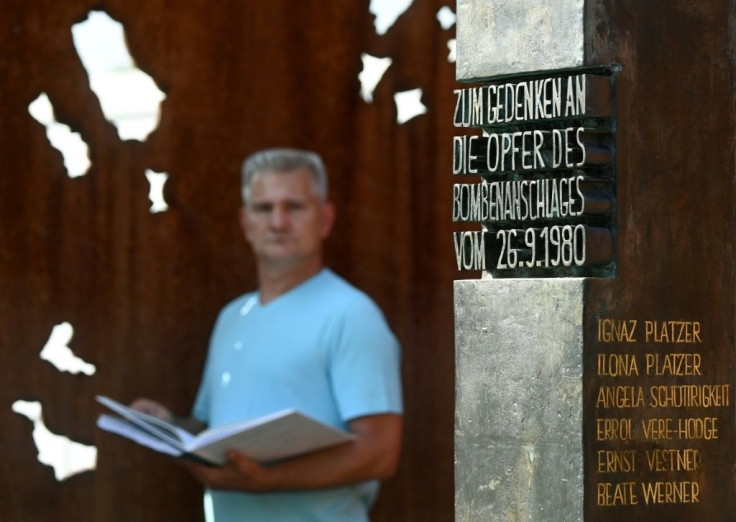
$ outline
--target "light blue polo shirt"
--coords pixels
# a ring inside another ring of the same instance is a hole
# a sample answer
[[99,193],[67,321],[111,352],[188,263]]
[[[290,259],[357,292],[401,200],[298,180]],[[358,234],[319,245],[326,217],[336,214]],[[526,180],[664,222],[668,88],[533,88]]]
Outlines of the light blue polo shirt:
[[[363,293],[329,270],[325,269],[315,276],[265,305],[261,305],[258,292],[247,294],[228,304],[219,315],[210,342],[210,350],[192,415],[214,427],[265,415],[281,409],[294,408],[335,427],[346,429],[348,420],[367,415],[402,412],[399,346],[375,303]],[[315,491],[260,494],[213,491],[207,492],[206,511],[213,510],[215,522],[251,521],[256,522],[359,522],[368,520],[367,513],[377,493],[378,483],[374,481],[345,487]]]

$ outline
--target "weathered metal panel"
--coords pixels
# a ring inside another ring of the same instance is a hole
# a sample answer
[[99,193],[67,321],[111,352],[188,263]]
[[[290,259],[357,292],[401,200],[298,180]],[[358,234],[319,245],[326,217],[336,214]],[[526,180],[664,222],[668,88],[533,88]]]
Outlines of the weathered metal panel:
[[[586,521],[736,521],[734,485],[734,410],[733,405],[735,306],[734,242],[736,235],[734,57],[736,4],[733,0],[650,2],[635,0],[589,0],[586,4],[587,64],[617,62],[623,66],[617,85],[618,278],[612,281],[591,280],[585,315],[585,351]],[[720,403],[678,405],[677,398],[682,390],[726,392],[711,396]],[[631,440],[625,440],[627,431],[604,430],[607,421],[631,422]],[[691,431],[683,427],[707,424],[715,430]],[[644,403],[638,402],[640,388]]]

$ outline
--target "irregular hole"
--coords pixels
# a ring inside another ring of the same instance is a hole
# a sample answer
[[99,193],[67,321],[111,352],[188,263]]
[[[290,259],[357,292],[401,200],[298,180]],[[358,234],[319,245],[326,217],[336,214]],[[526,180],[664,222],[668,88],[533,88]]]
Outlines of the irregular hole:
[[53,108],[46,93],[41,93],[34,101],[29,104],[28,111],[34,119],[46,127],[46,135],[52,146],[62,153],[64,165],[70,178],[74,178],[86,174],[91,165],[89,158],[89,147],[82,139],[79,133],[72,131],[70,127],[56,121]]
[[448,61],[451,63],[455,63],[457,59],[457,50],[456,39],[451,39],[447,41],[448,52]]
[[437,19],[443,29],[446,30],[450,29],[456,22],[456,16],[452,9],[447,6],[443,6],[437,13]]
[[422,92],[422,88],[416,88],[416,89],[395,93],[394,98],[397,109],[397,123],[402,124],[410,120],[415,117],[427,112],[427,107],[421,102]]
[[147,168],[145,174],[150,186],[148,196],[151,202],[150,213],[157,213],[165,211],[169,208],[163,194],[164,186],[169,177],[168,173],[162,172],[156,172]]
[[96,371],[96,367],[75,356],[69,345],[74,333],[72,325],[66,321],[53,327],[52,331],[49,338],[40,353],[40,358],[49,362],[53,365],[60,371],[74,374],[83,373],[89,376],[94,375]]
[[149,75],[137,68],[128,50],[123,26],[102,11],[91,11],[86,21],[75,24],[72,28],[73,41],[80,59],[88,74],[91,88],[98,98],[105,118],[113,124],[122,140],[132,139],[143,141],[157,128],[160,118],[160,104],[166,97]]
[[365,102],[370,103],[373,101],[373,92],[383,76],[392,63],[392,59],[387,57],[383,58],[376,57],[363,52],[362,57],[363,68],[358,77],[361,84],[361,96]]
[[382,35],[386,33],[402,13],[403,14],[411,5],[414,0],[371,0],[369,10],[376,18],[374,23],[377,34]]
[[95,470],[97,461],[97,448],[72,441],[68,437],[52,433],[45,425],[43,421],[42,406],[39,402],[35,402],[18,400],[13,403],[12,407],[13,411],[28,418],[33,424],[33,430],[32,435],[34,443],[38,451],[38,459],[42,464],[53,467],[56,480],[61,482],[74,475],[87,471]]

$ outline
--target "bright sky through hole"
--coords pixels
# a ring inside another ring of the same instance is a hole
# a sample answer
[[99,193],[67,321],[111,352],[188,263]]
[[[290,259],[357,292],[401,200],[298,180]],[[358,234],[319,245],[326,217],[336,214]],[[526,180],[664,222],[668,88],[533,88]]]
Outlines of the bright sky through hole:
[[443,6],[437,13],[437,19],[444,30],[450,29],[456,22],[456,15],[449,6]]
[[128,50],[123,26],[102,11],[91,11],[86,21],[73,25],[72,32],[75,48],[88,74],[91,88],[97,96],[106,119],[115,125],[121,140],[131,139],[145,141],[149,134],[157,128],[160,117],[160,103],[166,98],[152,78],[137,68]]
[[382,35],[386,33],[396,21],[400,15],[404,13],[411,5],[414,0],[371,0],[369,10],[376,18],[374,23],[377,34]]
[[87,145],[82,139],[79,133],[72,131],[70,127],[56,121],[53,108],[48,97],[45,93],[41,93],[28,107],[29,114],[37,121],[46,127],[46,135],[52,146],[61,152],[67,173],[70,178],[78,177],[87,173],[91,164],[89,158],[89,149]]
[[12,410],[20,415],[24,416],[33,423],[32,437],[38,452],[38,460],[43,464],[53,467],[56,480],[61,481],[80,473],[96,469],[97,455],[97,448],[79,443],[71,440],[67,437],[52,433],[44,424],[41,404],[37,402],[17,400],[13,403]]
[[410,120],[415,117],[427,112],[427,107],[420,101],[423,93],[421,88],[417,88],[415,89],[396,93],[394,97],[397,109],[397,123],[402,124]]
[[74,374],[83,373],[89,376],[93,375],[96,371],[96,367],[75,356],[70,347],[68,346],[73,336],[74,331],[72,325],[66,321],[53,327],[52,331],[48,340],[40,353],[40,358],[49,362],[55,366],[60,371]]
[[365,102],[370,103],[373,101],[373,93],[377,85],[380,81],[386,71],[392,65],[392,59],[387,57],[383,58],[376,57],[363,52],[361,56],[363,67],[358,79],[361,83],[361,96]]
[[159,213],[168,210],[168,205],[165,200],[163,192],[165,184],[169,176],[166,172],[156,172],[147,168],[145,174],[150,185],[148,197],[151,202],[150,213]]

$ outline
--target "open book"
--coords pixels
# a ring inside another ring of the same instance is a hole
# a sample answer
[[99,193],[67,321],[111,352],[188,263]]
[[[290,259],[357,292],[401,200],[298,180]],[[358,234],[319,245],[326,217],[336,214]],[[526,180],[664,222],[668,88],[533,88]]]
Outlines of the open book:
[[194,435],[173,424],[144,413],[134,410],[107,397],[97,396],[99,402],[117,413],[120,417],[103,414],[98,418],[97,427],[118,434],[157,451],[175,456],[189,455],[219,466],[225,462],[227,450],[234,449],[259,462],[268,462],[292,457],[350,441],[353,435],[318,421],[293,409],[282,410],[263,417],[206,430]]

